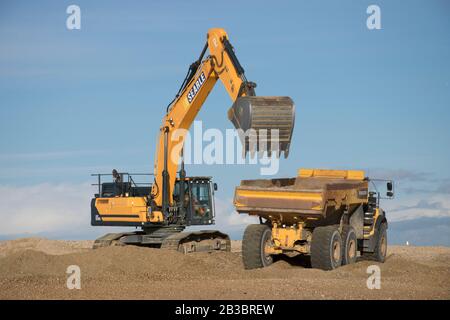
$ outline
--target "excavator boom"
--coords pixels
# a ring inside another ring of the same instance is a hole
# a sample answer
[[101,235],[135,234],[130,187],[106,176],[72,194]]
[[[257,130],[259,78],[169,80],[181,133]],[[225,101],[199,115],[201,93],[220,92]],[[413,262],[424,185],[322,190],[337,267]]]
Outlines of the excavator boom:
[[214,225],[214,193],[216,186],[210,177],[187,177],[182,164],[179,176],[177,174],[185,138],[190,127],[215,84],[220,79],[233,103],[227,114],[238,131],[245,151],[251,153],[267,151],[269,155],[273,152],[288,154],[294,123],[294,102],[288,97],[268,97],[256,96],[255,91],[256,84],[247,80],[244,71],[224,30],[216,28],[208,31],[206,43],[199,57],[190,67],[188,73],[175,97],[167,107],[160,129],[154,165],[154,181],[151,187],[141,187],[135,184],[132,176],[114,171],[115,183],[101,183],[101,175],[98,175],[99,192],[91,202],[91,224],[98,226],[130,226],[141,227],[142,231],[129,233],[107,234],[96,241],[95,247],[116,244],[153,245],[174,248],[184,252],[198,251],[210,248],[218,250],[230,250],[230,241],[228,236],[218,231],[182,232],[187,225]]
[[[239,62],[229,41],[227,33],[222,29],[209,29],[207,36],[207,42],[198,60],[191,65],[191,74],[184,83],[172,104],[168,106],[168,111],[164,118],[160,131],[159,143],[156,153],[154,170],[155,174],[155,181],[152,190],[153,207],[165,210],[172,204],[172,189],[175,183],[179,159],[185,136],[210,92],[220,78],[233,103],[227,115],[239,132],[245,151],[250,151],[252,155],[257,151],[267,151],[270,155],[271,151],[288,155],[294,124],[294,102],[288,97],[264,97],[255,95],[256,84],[247,80],[243,68]],[[209,56],[204,56],[209,48]]]

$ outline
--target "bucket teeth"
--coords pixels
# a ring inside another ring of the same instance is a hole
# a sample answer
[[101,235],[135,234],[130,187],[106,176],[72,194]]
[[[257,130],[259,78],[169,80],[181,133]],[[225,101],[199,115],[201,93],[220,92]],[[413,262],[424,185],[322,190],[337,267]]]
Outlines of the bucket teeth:
[[293,132],[295,117],[295,108],[292,99],[288,97],[275,97],[247,96],[245,97],[239,97],[228,111],[228,116],[230,120],[234,125],[236,129],[241,130],[239,133],[245,154],[249,151],[253,158],[256,151],[259,155],[267,151],[269,158],[274,151],[279,157],[283,151],[286,158],[289,153],[289,148]]

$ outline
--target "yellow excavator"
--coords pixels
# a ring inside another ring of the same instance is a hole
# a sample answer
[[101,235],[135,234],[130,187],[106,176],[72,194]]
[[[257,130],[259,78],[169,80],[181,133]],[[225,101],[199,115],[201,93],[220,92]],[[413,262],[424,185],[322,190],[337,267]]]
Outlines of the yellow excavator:
[[198,59],[190,65],[188,72],[177,94],[167,107],[160,130],[154,166],[154,183],[146,185],[136,183],[136,175],[114,170],[110,181],[104,182],[106,174],[96,174],[97,179],[98,192],[91,201],[91,226],[126,226],[137,227],[138,231],[121,233],[109,233],[95,241],[94,248],[113,245],[140,245],[174,249],[186,253],[198,251],[230,250],[230,240],[228,235],[216,230],[182,232],[187,226],[200,225],[213,225],[215,220],[214,191],[218,189],[211,177],[187,177],[182,159],[182,148],[186,134],[216,82],[220,79],[234,104],[228,111],[228,117],[237,129],[242,130],[241,140],[245,153],[259,151],[260,143],[254,144],[248,139],[264,140],[268,153],[276,152],[279,156],[282,151],[287,158],[294,125],[294,102],[288,97],[264,97],[255,95],[256,84],[247,80],[243,68],[236,56],[225,30],[218,28],[208,30],[206,43]]

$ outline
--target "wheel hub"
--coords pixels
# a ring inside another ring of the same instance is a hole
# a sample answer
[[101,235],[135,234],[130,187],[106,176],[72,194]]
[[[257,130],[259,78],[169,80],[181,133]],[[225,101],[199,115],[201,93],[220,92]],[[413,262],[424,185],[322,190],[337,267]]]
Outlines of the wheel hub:
[[339,261],[341,254],[341,247],[339,242],[337,241],[335,241],[333,245],[333,258],[335,262]]

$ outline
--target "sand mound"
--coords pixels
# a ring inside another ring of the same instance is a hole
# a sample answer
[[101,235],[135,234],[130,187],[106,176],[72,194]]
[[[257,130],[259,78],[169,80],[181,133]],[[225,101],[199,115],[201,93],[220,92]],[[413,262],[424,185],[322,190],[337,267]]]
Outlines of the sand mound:
[[[198,253],[185,255],[175,251],[128,246],[91,249],[92,241],[52,241],[44,239],[22,239],[12,241],[0,242],[0,299],[20,298],[64,298],[93,299],[133,298],[156,299],[293,299],[324,298],[347,299],[351,298],[366,299],[376,298],[391,299],[413,298],[428,299],[433,298],[450,299],[450,248],[412,247],[390,247],[387,262],[379,265],[382,272],[382,290],[367,290],[367,267],[375,263],[370,261],[363,261],[328,272],[308,268],[308,259],[300,257],[281,259],[268,268],[255,270],[244,270],[240,250],[240,242],[233,242],[233,252]],[[82,290],[70,290],[66,288],[67,268],[72,264],[81,268]]]
[[40,251],[52,255],[58,255],[79,252],[87,249],[91,249],[94,242],[89,240],[83,241],[50,240],[41,238],[24,238],[15,240],[7,241],[0,241],[0,258],[11,254],[17,252],[25,250],[31,250]]

